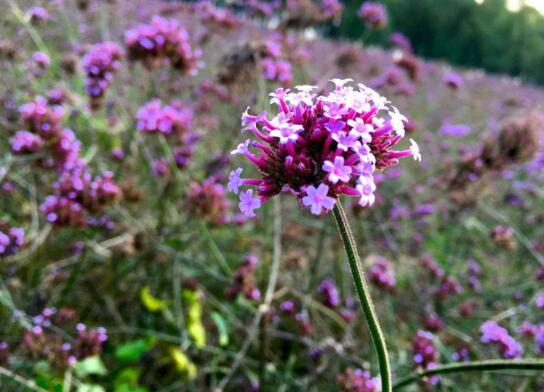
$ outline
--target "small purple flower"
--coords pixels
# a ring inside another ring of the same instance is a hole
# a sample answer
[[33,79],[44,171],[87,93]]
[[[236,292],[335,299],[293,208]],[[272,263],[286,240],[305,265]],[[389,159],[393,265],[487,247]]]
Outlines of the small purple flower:
[[[433,340],[434,337],[432,333],[420,330],[412,340],[412,346],[413,358],[416,368],[426,369],[432,369],[437,366],[440,354],[434,345]],[[437,376],[432,376],[425,381],[433,385],[437,384],[441,379]]]
[[241,174],[243,170],[242,168],[238,168],[230,172],[229,179],[229,181],[227,186],[227,190],[236,194],[238,194],[239,187],[242,186],[243,183],[241,179]]
[[291,141],[296,141],[298,138],[298,134],[303,130],[302,126],[297,124],[293,125],[287,124],[281,124],[279,129],[274,130],[270,131],[270,136],[279,138],[279,144],[285,144]]
[[375,197],[374,192],[376,188],[373,177],[365,175],[361,175],[358,180],[356,188],[360,196],[359,205],[363,207],[369,207],[373,205],[375,201]]
[[356,151],[360,143],[358,139],[362,136],[357,132],[353,131],[347,132],[340,131],[340,132],[332,134],[332,139],[337,142],[337,148],[347,152],[350,148]]
[[[347,182],[350,180],[350,176],[353,169],[349,166],[344,165],[344,158],[340,156],[334,158],[334,163],[328,160],[325,161],[323,165],[323,170],[328,173],[328,178],[330,182],[334,184],[338,183],[338,181]],[[328,192],[328,186],[327,189]]]
[[253,197],[253,189],[250,189],[240,193],[240,200],[239,207],[241,211],[245,216],[250,217],[254,217],[255,215],[254,210],[260,207],[261,203],[259,199]]
[[331,210],[334,206],[336,201],[334,198],[328,196],[329,188],[326,184],[320,184],[317,189],[312,185],[305,188],[306,196],[302,198],[302,202],[305,207],[310,207],[312,214],[316,215],[320,215],[323,210],[327,211]]

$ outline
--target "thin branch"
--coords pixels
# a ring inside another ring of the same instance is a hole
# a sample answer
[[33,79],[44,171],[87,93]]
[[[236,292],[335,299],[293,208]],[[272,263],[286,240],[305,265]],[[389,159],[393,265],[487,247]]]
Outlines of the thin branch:
[[20,384],[33,391],[38,392],[47,392],[46,390],[36,385],[34,381],[32,380],[28,380],[22,377],[3,367],[0,367],[0,378],[1,380],[1,376],[11,379]]
[[280,198],[275,196],[274,201],[274,214],[273,229],[274,233],[273,240],[273,253],[271,271],[263,303],[260,305],[254,318],[248,330],[249,331],[241,349],[237,354],[234,360],[229,372],[219,383],[215,391],[223,391],[226,386],[244,359],[249,348],[255,339],[257,335],[263,314],[267,312],[273,299],[274,294],[278,278],[282,251],[281,237],[282,225],[282,218]]
[[426,377],[434,375],[453,373],[504,370],[544,370],[544,360],[484,360],[471,362],[450,364],[436,367],[436,368],[419,372],[401,379],[393,385],[393,390],[399,390],[404,387],[420,380]]

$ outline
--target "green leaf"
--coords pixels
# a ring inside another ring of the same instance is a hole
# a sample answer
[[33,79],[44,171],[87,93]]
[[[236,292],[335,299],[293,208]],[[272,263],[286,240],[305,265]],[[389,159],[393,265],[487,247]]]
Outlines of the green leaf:
[[191,380],[195,378],[197,374],[197,368],[193,362],[179,349],[176,347],[172,347],[170,350],[171,357],[174,363],[176,368],[179,372],[183,374],[186,379]]
[[129,362],[138,360],[147,352],[154,346],[154,342],[143,339],[140,339],[128,342],[118,347],[115,352],[115,358],[121,361]]
[[219,345],[222,346],[227,346],[229,342],[228,330],[228,326],[227,322],[220,313],[216,312],[212,312],[211,317],[215,324],[219,335]]
[[147,310],[151,312],[157,312],[162,310],[166,308],[165,302],[151,295],[149,286],[146,286],[141,289],[140,294],[140,298],[142,303]]
[[196,347],[203,348],[206,344],[206,332],[202,322],[202,307],[200,297],[200,293],[190,290],[184,290],[183,295],[188,305],[186,320],[187,329],[190,336],[195,343]]
[[105,390],[102,386],[95,384],[82,384],[77,388],[77,392],[105,392]]
[[84,377],[88,375],[107,375],[107,370],[99,356],[91,356],[93,357],[88,357],[78,362],[74,365],[74,369],[78,377]]
[[135,386],[128,384],[121,384],[114,389],[114,392],[148,392],[148,389],[143,387]]

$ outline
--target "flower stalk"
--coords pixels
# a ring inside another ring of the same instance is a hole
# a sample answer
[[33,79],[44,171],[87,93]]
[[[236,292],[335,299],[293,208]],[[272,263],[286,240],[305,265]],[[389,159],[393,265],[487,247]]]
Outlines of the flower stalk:
[[364,276],[363,268],[358,254],[355,240],[344,210],[338,199],[333,210],[333,211],[343,243],[348,259],[348,261],[358,297],[362,305],[363,311],[379,361],[382,392],[388,392],[392,391],[391,380],[391,372],[385,339],[378,320],[370,294],[369,288]]
[[393,385],[393,390],[396,391],[422,379],[429,376],[442,374],[466,372],[483,371],[510,370],[539,370],[544,371],[544,360],[484,360],[482,361],[478,361],[448,364],[416,373],[401,379]]

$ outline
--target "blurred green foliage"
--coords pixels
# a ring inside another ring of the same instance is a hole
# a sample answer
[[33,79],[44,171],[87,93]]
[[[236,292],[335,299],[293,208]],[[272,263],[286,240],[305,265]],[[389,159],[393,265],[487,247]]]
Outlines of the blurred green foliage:
[[389,15],[389,25],[382,31],[365,31],[365,27],[355,13],[362,2],[359,0],[345,0],[346,9],[340,26],[330,26],[329,35],[336,37],[342,36],[357,40],[365,38],[367,43],[387,46],[390,32],[400,31],[411,39],[416,54],[429,58],[442,59],[453,64],[472,67],[478,67],[494,73],[505,73],[520,77],[544,85],[544,16],[532,7],[525,6],[518,12],[511,12],[505,7],[506,0],[485,0],[481,5],[472,0],[385,0],[381,1],[387,8]]

